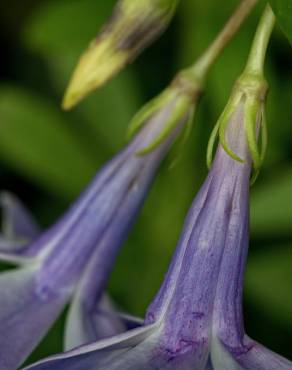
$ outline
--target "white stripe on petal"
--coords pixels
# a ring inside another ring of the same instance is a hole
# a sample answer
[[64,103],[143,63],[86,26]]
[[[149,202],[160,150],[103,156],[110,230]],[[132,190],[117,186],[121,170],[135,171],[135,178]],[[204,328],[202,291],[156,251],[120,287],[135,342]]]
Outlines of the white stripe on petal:
[[212,337],[211,352],[211,359],[212,365],[214,370],[246,370],[240,366],[233,358],[229,352],[227,351],[216,337]]

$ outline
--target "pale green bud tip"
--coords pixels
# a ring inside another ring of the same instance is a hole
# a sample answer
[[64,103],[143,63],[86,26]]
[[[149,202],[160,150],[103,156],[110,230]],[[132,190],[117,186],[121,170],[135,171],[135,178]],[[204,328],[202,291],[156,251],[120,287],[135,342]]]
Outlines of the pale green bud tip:
[[104,27],[98,37],[90,43],[88,48],[81,57],[74,72],[64,97],[63,104],[63,109],[70,109],[92,91],[102,86],[128,63],[129,63],[166,28],[173,15],[179,0],[141,0],[137,1],[129,0],[120,0],[114,10],[112,17]]
[[[254,176],[252,181],[254,181],[264,160],[267,144],[267,135],[265,113],[265,102],[268,86],[264,78],[259,75],[253,75],[248,73],[244,73],[235,84],[233,92],[229,101],[218,121],[211,135],[207,151],[207,163],[209,168],[211,166],[213,149],[217,135],[219,135],[219,142],[226,152],[235,160],[243,163],[244,159],[240,158],[229,146],[226,139],[226,131],[233,115],[241,104],[243,106],[245,134],[254,169]],[[259,148],[259,132],[261,137],[261,148]]]

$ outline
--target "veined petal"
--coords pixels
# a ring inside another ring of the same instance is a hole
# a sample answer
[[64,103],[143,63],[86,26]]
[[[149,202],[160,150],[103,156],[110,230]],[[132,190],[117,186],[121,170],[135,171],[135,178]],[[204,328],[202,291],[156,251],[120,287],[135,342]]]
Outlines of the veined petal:
[[241,345],[235,348],[228,348],[217,339],[212,343],[212,362],[214,370],[292,370],[292,362],[269,350],[246,336],[244,336]]
[[25,265],[33,262],[33,258],[24,255],[25,250],[27,246],[24,246],[12,243],[7,243],[3,242],[3,245],[5,245],[5,249],[9,247],[13,248],[15,252],[4,251],[0,251],[0,261],[11,264],[20,265]]
[[117,313],[108,297],[104,296],[100,299],[96,307],[86,307],[86,301],[82,301],[77,294],[71,306],[67,320],[65,335],[65,350],[69,350],[85,344],[93,343],[92,342],[119,334],[127,330],[127,327],[121,317]]
[[[102,370],[147,370],[152,370],[152,368],[148,366],[151,353],[146,347],[153,348],[156,336],[157,325],[151,325],[131,330],[127,332],[108,339],[98,341],[96,343],[81,347],[63,354],[50,357],[35,364],[27,367],[23,370],[93,370],[97,369]],[[151,339],[153,337],[153,343]],[[153,367],[153,370],[157,368]]]
[[292,370],[292,362],[273,352],[261,345],[253,341],[252,342],[253,344],[251,349],[247,353],[237,357],[238,362],[241,364],[244,369],[249,370]]
[[246,336],[244,329],[242,305],[243,281],[248,250],[249,234],[249,178],[248,174],[250,170],[251,160],[244,139],[242,146],[236,144],[236,136],[232,136],[232,132],[236,132],[238,136],[243,135],[244,123],[244,117],[240,115],[230,125],[234,124],[237,122],[239,126],[237,130],[231,126],[228,134],[232,150],[236,150],[245,160],[244,164],[235,164],[238,168],[241,166],[243,170],[234,180],[234,193],[230,211],[228,216],[229,220],[224,249],[220,266],[220,270],[217,281],[216,294],[213,307],[211,353],[211,360],[214,370],[273,370],[275,369],[292,370],[292,363],[266,349]]
[[[146,323],[162,321],[163,325],[159,341],[159,349],[162,367],[170,361],[174,364],[180,364],[181,368],[203,370],[207,365],[212,338],[211,333],[214,301],[216,296],[218,279],[220,275],[222,261],[226,246],[229,242],[238,236],[237,231],[241,231],[241,221],[246,216],[240,212],[248,201],[244,189],[249,188],[250,163],[238,163],[227,155],[223,149],[219,147],[212,170],[196,198],[190,210],[180,242],[165,280],[159,293],[150,307],[146,317]],[[248,159],[248,154],[245,136],[240,136],[244,131],[242,105],[237,110],[232,117],[226,137],[230,146],[234,146],[238,154]]]
[[65,303],[68,299],[68,295],[51,295],[50,292],[38,291],[35,277],[40,266],[36,266],[14,270],[0,274],[0,289],[1,293],[0,308],[0,346],[1,350],[0,363],[1,370],[7,370],[16,369],[39,342],[60,313]]
[[[110,261],[110,266],[106,264],[104,259],[101,253],[96,253],[95,257],[83,277],[80,283],[77,291],[75,295],[68,314],[65,332],[65,350],[69,350],[85,344],[91,343],[101,339],[107,338],[137,327],[143,325],[143,320],[119,312],[114,306],[110,299],[104,292],[107,276],[111,269],[112,261]],[[105,246],[107,249],[109,245],[107,242]],[[103,278],[98,277],[104,274]],[[117,239],[112,242],[118,242]]]
[[[123,332],[127,329],[127,323],[111,309],[104,307],[103,294],[116,254],[129,229],[143,199],[150,181],[153,176],[157,161],[152,156],[162,156],[161,148],[144,157],[132,156],[132,151],[151,140],[161,130],[161,126],[156,123],[163,122],[169,113],[169,106],[154,117],[144,129],[143,142],[139,134],[131,147],[131,155],[127,157],[127,164],[123,163],[117,168],[113,177],[115,187],[119,187],[120,198],[114,198],[118,202],[118,206],[113,207],[113,214],[109,219],[108,225],[97,242],[97,247],[85,272],[80,283],[72,305],[67,323],[65,338],[65,348],[69,349]],[[101,194],[99,209],[99,214],[107,201],[107,193],[111,202],[113,202],[113,194],[118,192],[112,188],[111,179],[107,183],[107,190]],[[166,147],[169,145],[166,141],[162,148]]]
[[212,342],[211,359],[212,365],[214,370],[248,370],[243,368],[242,368],[239,363],[235,360],[227,350],[220,342],[217,338],[214,338]]
[[143,325],[144,321],[144,320],[139,317],[134,316],[127,314],[119,311],[115,313],[120,317],[127,329],[128,330],[130,330],[141,327]]
[[[185,122],[180,123],[161,144],[150,153],[141,157],[136,154],[144,145],[148,145],[163,128],[166,118],[171,112],[172,106],[167,105],[164,109],[160,110],[125,148],[99,172],[91,184],[61,219],[39,238],[25,249],[25,256],[35,257],[32,266],[38,266],[31,273],[30,279],[22,282],[15,278],[28,270],[11,271],[11,282],[17,281],[16,287],[12,287],[22,300],[18,305],[17,299],[7,293],[3,300],[2,306],[5,317],[14,317],[14,308],[19,306],[24,308],[17,311],[16,322],[22,333],[26,331],[30,333],[24,336],[11,326],[11,337],[0,336],[0,344],[5,341],[4,352],[0,351],[0,362],[7,362],[5,350],[13,346],[16,340],[18,355],[14,359],[9,357],[9,370],[14,370],[21,360],[30,353],[49,328],[69,300],[79,284],[86,290],[92,291],[92,302],[84,301],[81,294],[81,305],[85,304],[90,310],[85,309],[85,313],[95,313],[103,295],[107,278],[110,272],[119,248],[127,233],[141,205],[161,161]],[[99,314],[92,319],[104,324],[109,324]],[[89,334],[80,324],[78,329],[82,334]],[[8,273],[0,276],[0,280],[7,282]],[[86,283],[87,273],[90,278],[89,284]],[[77,301],[76,310],[80,312]],[[84,273],[85,283],[81,280]],[[24,327],[19,323],[26,322]],[[104,360],[107,361],[108,351]],[[79,316],[82,321],[82,312]],[[116,319],[121,321],[117,314]],[[34,331],[29,331],[30,326]],[[104,329],[109,330],[108,325]]]
[[40,232],[40,230],[36,222],[32,216],[25,208],[17,198],[11,194],[7,192],[2,192],[0,195],[0,207],[2,210],[2,228],[3,236],[9,240],[22,239],[27,242],[32,240],[38,236]]

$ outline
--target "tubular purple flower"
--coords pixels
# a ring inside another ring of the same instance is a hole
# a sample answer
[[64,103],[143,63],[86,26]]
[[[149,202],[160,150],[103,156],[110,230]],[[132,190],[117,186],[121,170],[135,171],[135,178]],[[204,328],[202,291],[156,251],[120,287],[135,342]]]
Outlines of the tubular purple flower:
[[94,370],[158,370],[292,370],[292,363],[267,349],[247,337],[244,331],[242,311],[242,296],[243,278],[248,246],[249,208],[249,184],[251,169],[251,158],[245,134],[244,103],[241,101],[229,120],[225,133],[226,140],[230,148],[245,161],[240,163],[228,155],[221,145],[219,145],[211,171],[193,203],[188,215],[182,235],[168,272],[160,290],[147,311],[144,325],[124,333],[86,345],[63,354],[53,356],[25,369],[29,370]]
[[[188,112],[166,139],[156,149],[144,156],[136,155],[140,150],[151,143],[164,127],[165,122],[172,113],[173,101],[156,113],[126,147],[99,172],[87,189],[60,220],[33,242],[15,249],[6,247],[0,250],[0,258],[16,262],[22,266],[0,274],[0,366],[1,370],[12,370],[17,368],[34,349],[72,298],[74,303],[69,315],[67,333],[74,333],[74,342],[67,342],[67,348],[95,339],[119,333],[136,324],[132,319],[119,314],[115,314],[104,294],[107,277],[113,265],[117,252],[129,229],[143,201],[157,168],[186,121]],[[94,292],[94,299],[91,303],[82,290]],[[97,333],[91,329],[87,323],[97,323]],[[21,216],[19,209],[16,214]]]

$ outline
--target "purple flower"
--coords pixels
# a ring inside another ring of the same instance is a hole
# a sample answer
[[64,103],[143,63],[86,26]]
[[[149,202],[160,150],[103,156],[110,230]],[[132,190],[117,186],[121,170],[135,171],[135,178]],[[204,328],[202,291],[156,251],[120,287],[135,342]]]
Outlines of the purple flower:
[[[106,282],[119,248],[126,235],[145,196],[149,186],[161,161],[186,120],[187,115],[177,125],[163,142],[149,154],[142,156],[136,155],[140,150],[149,145],[164,128],[164,124],[172,113],[173,104],[169,104],[157,112],[130,143],[98,173],[91,184],[63,217],[45,233],[36,238],[37,231],[21,207],[15,203],[10,209],[10,217],[15,219],[15,230],[17,236],[3,242],[0,247],[0,258],[17,263],[20,267],[0,273],[0,366],[1,370],[12,370],[17,368],[29,355],[44,336],[67,304],[73,299],[73,304],[70,311],[67,329],[67,348],[119,333],[138,324],[133,319],[114,312],[108,299],[104,294]],[[24,240],[18,240],[18,235],[34,239],[33,243],[28,243]]]
[[147,312],[144,325],[124,333],[86,345],[63,354],[53,356],[27,368],[33,370],[148,370],[292,370],[292,363],[268,350],[248,337],[244,331],[242,308],[242,296],[243,278],[248,246],[249,210],[249,186],[251,167],[251,160],[244,130],[244,104],[241,102],[233,114],[225,131],[225,138],[229,148],[245,162],[241,163],[231,158],[220,145],[211,170],[196,198],[189,212],[182,235],[168,272],[162,286]]

